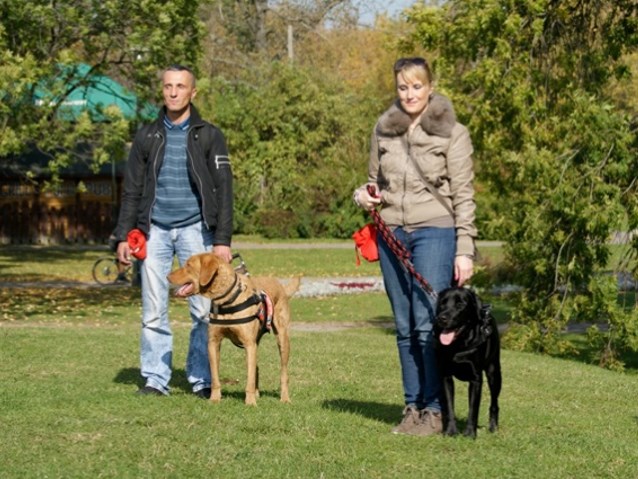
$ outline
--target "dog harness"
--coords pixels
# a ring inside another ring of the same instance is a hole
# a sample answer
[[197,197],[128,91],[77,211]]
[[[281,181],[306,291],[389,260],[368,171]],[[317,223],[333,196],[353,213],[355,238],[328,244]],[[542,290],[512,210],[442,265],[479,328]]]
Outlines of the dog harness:
[[456,353],[455,357],[459,358],[459,359],[473,354],[482,344],[486,342],[489,337],[493,332],[493,329],[490,321],[491,315],[491,304],[481,304],[480,309],[479,318],[481,323],[478,329],[478,333],[466,350]]
[[[255,292],[245,301],[239,304],[234,305],[232,304],[243,291],[242,284],[239,280],[239,276],[235,273],[235,278],[231,287],[221,295],[211,300],[211,306],[208,323],[223,326],[228,326],[248,323],[255,320],[259,320],[262,326],[262,332],[270,332],[272,328],[273,310],[274,310],[272,301],[265,291]],[[255,314],[240,318],[230,319],[218,319],[219,315],[233,314],[247,309],[257,305]],[[216,301],[229,295],[229,299],[220,304]]]

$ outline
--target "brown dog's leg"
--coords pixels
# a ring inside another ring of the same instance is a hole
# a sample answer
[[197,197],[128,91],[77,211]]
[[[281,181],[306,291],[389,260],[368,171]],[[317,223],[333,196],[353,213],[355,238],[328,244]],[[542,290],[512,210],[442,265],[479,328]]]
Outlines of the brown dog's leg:
[[246,351],[247,373],[247,379],[245,393],[246,393],[245,400],[245,405],[256,405],[256,375],[257,353],[257,344],[253,341],[252,343],[244,345]]
[[260,396],[259,381],[259,367],[257,362],[256,366],[255,381],[255,394],[256,398],[259,398]]
[[276,337],[280,358],[280,401],[286,403],[290,403],[289,392],[289,385],[288,366],[290,351],[289,327],[290,323],[290,307],[287,299],[279,302],[278,303],[275,312],[274,318],[275,326],[274,330]]
[[214,334],[211,327],[209,330],[210,337],[208,346],[210,367],[211,371],[212,381],[211,395],[210,400],[216,403],[221,401],[221,384],[219,372],[221,338],[217,338]]
[[290,403],[288,384],[289,380],[288,375],[288,365],[290,349],[290,342],[287,329],[278,332],[277,336],[277,340],[280,357],[280,402]]

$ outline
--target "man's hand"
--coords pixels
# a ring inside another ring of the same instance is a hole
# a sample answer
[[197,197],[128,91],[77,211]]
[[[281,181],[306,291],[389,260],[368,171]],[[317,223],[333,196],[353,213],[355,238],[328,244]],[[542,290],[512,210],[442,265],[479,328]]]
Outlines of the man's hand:
[[231,249],[229,246],[221,245],[215,245],[213,248],[213,253],[223,260],[227,262],[227,263],[231,263],[232,261],[232,254]]
[[117,258],[120,263],[127,266],[131,264],[131,251],[127,241],[123,241],[118,244],[117,249]]

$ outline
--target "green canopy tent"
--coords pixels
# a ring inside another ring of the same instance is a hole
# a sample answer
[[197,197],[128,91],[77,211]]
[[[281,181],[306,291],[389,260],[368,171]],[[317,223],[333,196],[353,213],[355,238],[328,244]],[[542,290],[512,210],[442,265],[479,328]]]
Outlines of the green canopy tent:
[[57,113],[58,118],[73,121],[77,119],[81,113],[88,110],[92,120],[97,122],[106,121],[105,109],[110,106],[116,106],[125,118],[132,119],[139,117],[144,120],[150,120],[155,118],[157,114],[157,108],[147,102],[140,102],[136,96],[118,82],[105,75],[92,73],[89,65],[81,63],[73,65],[62,66],[58,76],[48,81],[43,82],[35,89],[34,100],[36,105],[54,105],[59,102],[59,98],[63,97]]

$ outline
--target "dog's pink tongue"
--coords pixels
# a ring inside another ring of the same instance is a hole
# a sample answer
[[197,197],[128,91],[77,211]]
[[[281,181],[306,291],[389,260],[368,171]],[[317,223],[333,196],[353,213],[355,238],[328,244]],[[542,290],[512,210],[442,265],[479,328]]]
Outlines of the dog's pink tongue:
[[191,283],[187,283],[179,288],[176,292],[176,296],[181,297],[185,297],[189,295],[192,292],[193,288],[193,284]]
[[440,335],[440,342],[444,345],[450,345],[453,341],[455,337],[455,332],[453,331],[451,332],[442,332]]

